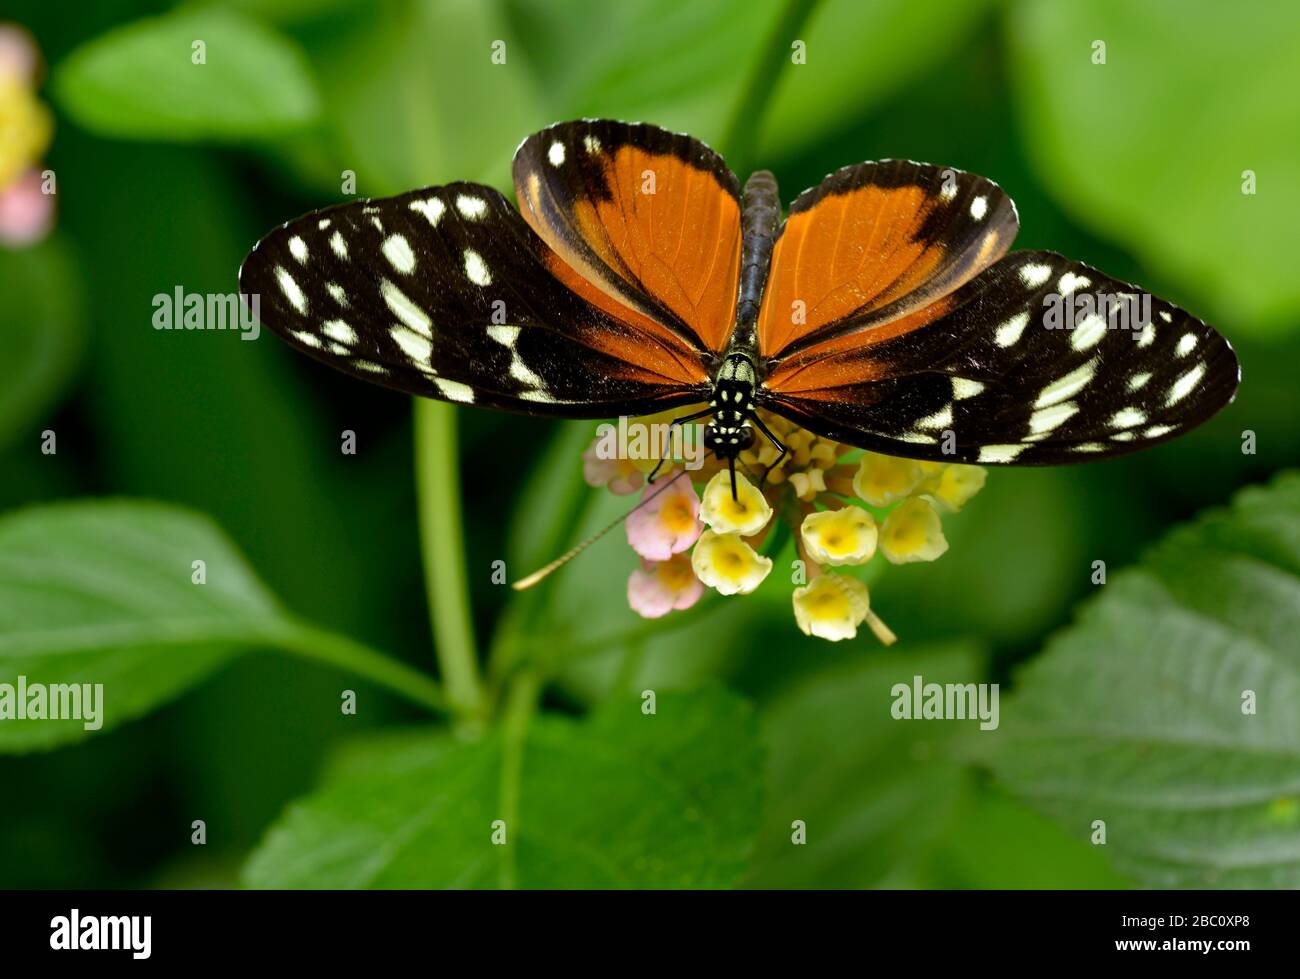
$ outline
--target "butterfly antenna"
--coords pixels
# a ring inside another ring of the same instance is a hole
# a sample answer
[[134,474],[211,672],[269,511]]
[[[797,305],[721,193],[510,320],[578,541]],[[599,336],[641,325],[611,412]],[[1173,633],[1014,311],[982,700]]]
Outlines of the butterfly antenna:
[[669,488],[679,479],[688,472],[684,469],[671,479],[661,485],[626,512],[593,535],[575,546],[533,573],[511,584],[512,589],[522,591],[535,585],[566,564],[623,522],[634,512],[644,506]]

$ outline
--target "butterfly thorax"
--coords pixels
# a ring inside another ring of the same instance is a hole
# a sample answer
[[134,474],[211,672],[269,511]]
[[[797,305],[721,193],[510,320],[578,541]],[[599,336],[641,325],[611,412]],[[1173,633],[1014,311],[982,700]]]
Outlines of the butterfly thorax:
[[770,270],[772,254],[780,219],[780,203],[777,183],[771,171],[759,171],[751,176],[744,186],[742,205],[742,253],[735,326],[730,343],[713,376],[713,389],[710,404],[714,414],[705,431],[705,446],[723,458],[732,458],[752,444],[755,436],[750,423],[761,378],[756,323]]

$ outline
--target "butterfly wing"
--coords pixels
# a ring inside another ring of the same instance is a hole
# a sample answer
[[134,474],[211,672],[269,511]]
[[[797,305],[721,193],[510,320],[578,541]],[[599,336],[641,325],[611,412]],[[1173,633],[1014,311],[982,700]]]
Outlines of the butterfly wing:
[[[858,335],[853,348],[811,348],[776,365],[766,382],[764,406],[823,436],[891,455],[945,462],[1046,465],[1086,461],[1126,453],[1168,440],[1203,422],[1232,400],[1240,378],[1237,359],[1225,337],[1177,307],[1080,263],[1047,251],[1016,252],[939,302]],[[1060,302],[1073,305],[1072,320],[1060,312]]]
[[387,198],[336,205],[285,224],[259,241],[240,268],[240,287],[264,324],[301,351],[347,373],[415,395],[534,414],[587,417],[645,413],[700,399],[708,381],[699,352],[665,330],[654,330],[587,301],[553,274],[554,255],[499,192],[478,184],[456,183]]
[[644,329],[660,331],[702,352],[719,352],[726,348],[733,327],[741,256],[740,209],[737,180],[719,156],[698,140],[652,126],[597,120],[560,123],[525,139],[516,153],[513,168],[517,196],[524,218],[550,247],[551,272],[597,306],[626,319],[630,309]]
[[962,171],[906,161],[890,160],[845,167],[794,200],[774,249],[771,270],[758,320],[759,347],[764,359],[785,360],[811,347],[852,349],[863,332],[905,317],[942,299],[996,261],[1008,250],[1019,226],[1011,199],[992,181]]

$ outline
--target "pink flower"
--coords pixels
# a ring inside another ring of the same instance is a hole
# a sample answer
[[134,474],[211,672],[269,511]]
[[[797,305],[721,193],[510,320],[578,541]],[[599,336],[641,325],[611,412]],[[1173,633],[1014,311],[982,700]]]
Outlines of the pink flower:
[[643,504],[631,512],[626,521],[627,538],[632,548],[642,557],[651,561],[667,561],[670,557],[692,547],[704,527],[699,519],[700,502],[695,489],[688,478],[673,480],[673,473],[669,472],[653,485],[647,486],[642,495]]
[[583,453],[583,471],[585,482],[594,488],[605,486],[617,495],[628,495],[640,488],[643,482],[643,474],[631,460],[616,458],[603,458],[600,454],[601,439],[597,438]]
[[35,86],[40,66],[40,57],[31,36],[28,32],[14,24],[0,24],[0,76],[6,76],[29,86]]
[[43,193],[41,173],[30,169],[7,187],[0,189],[0,244],[12,246],[24,246],[36,243],[46,237],[52,227],[54,212],[54,196]]
[[662,562],[643,561],[643,567],[633,571],[629,578],[627,591],[629,604],[634,611],[646,618],[659,618],[674,610],[684,610],[695,604],[704,592],[705,586],[694,574],[689,557],[684,552]]

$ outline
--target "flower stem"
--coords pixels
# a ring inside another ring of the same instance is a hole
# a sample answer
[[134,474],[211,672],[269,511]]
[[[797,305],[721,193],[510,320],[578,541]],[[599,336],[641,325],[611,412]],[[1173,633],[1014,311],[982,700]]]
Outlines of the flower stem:
[[731,168],[735,173],[744,174],[751,168],[763,115],[791,50],[790,45],[817,5],[817,0],[787,0],[763,49],[761,57],[757,60],[734,109],[724,137],[723,148]]
[[534,670],[522,670],[514,679],[509,688],[502,716],[502,760],[498,795],[500,815],[507,827],[507,843],[500,848],[499,883],[500,889],[513,889],[518,886],[516,852],[518,838],[521,787],[527,729],[541,695],[542,681],[540,673]]
[[348,638],[303,622],[295,622],[292,627],[271,638],[272,644],[280,650],[349,671],[411,701],[436,712],[447,711],[447,699],[438,683],[432,678],[389,656]]
[[415,463],[421,548],[435,650],[449,708],[461,720],[476,726],[482,722],[486,705],[479,671],[471,614],[464,548],[456,416],[453,406],[420,398],[415,399]]

